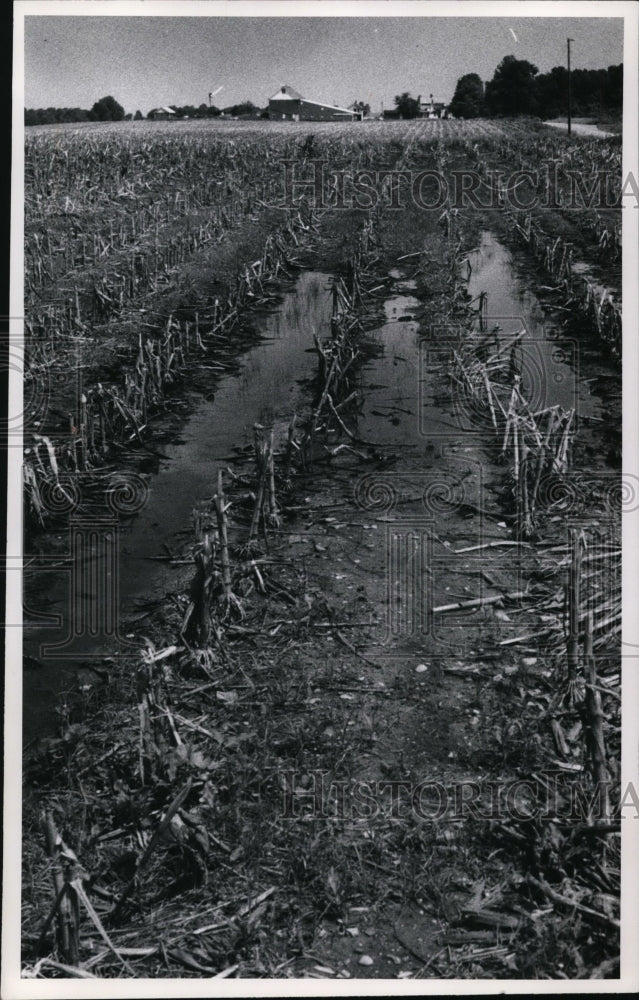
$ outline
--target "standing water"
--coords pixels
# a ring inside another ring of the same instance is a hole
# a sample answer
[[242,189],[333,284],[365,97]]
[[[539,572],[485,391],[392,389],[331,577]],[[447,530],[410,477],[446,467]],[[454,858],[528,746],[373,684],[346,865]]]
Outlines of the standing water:
[[[142,509],[120,526],[118,571],[120,622],[139,618],[170,589],[177,576],[176,569],[160,559],[182,546],[195,504],[214,493],[217,471],[233,448],[251,441],[254,423],[268,425],[279,419],[288,421],[300,401],[303,382],[314,375],[316,367],[312,334],[327,335],[330,328],[331,303],[329,276],[318,272],[302,272],[293,291],[284,295],[279,309],[261,318],[262,340],[243,357],[240,372],[220,379],[211,398],[195,398],[194,408],[180,432],[180,441],[164,446],[157,473],[148,477],[148,499]],[[24,649],[38,668],[26,670],[24,682],[24,734],[27,739],[51,727],[55,694],[67,684],[79,667],[99,661],[99,657],[127,650],[124,644],[83,633],[74,643],[72,660],[61,650],[53,659],[45,647],[63,642],[67,634],[70,585],[68,574],[58,571],[44,574],[42,590],[28,599],[40,612],[62,617],[57,627],[31,627],[24,630]],[[95,551],[86,553],[87,564],[96,564]]]
[[580,415],[591,416],[598,412],[598,401],[591,395],[587,384],[579,381],[579,343],[561,336],[548,318],[539,298],[530,288],[533,283],[540,289],[539,280],[531,272],[529,280],[519,275],[515,259],[508,249],[502,245],[490,231],[483,231],[480,247],[469,255],[470,272],[467,289],[473,300],[483,292],[487,294],[487,331],[497,328],[500,342],[504,342],[521,330],[525,329],[520,356],[523,374],[523,387],[534,411],[558,404],[566,409],[575,408]]
[[[384,346],[383,356],[369,365],[360,429],[361,436],[423,455],[424,445],[435,439],[452,441],[465,430],[472,429],[454,405],[444,409],[441,401],[432,399],[433,384],[430,369],[435,359],[445,331],[434,331],[435,343],[427,331],[418,337],[418,323],[412,316],[421,303],[414,295],[415,282],[402,280],[401,272],[394,270],[389,273],[398,283],[395,294],[385,302],[386,321],[376,332],[376,339]],[[513,255],[490,232],[484,231],[479,249],[469,254],[469,266],[462,264],[462,277],[468,276],[467,290],[472,299],[477,299],[482,292],[487,294],[488,312],[486,322],[487,332],[494,331],[499,343],[505,343],[520,331],[524,331],[520,353],[523,376],[523,387],[534,411],[557,404],[567,409],[575,407],[582,416],[598,412],[599,401],[590,394],[588,384],[579,382],[578,363],[578,344],[562,338],[560,342],[537,296],[518,275]]]

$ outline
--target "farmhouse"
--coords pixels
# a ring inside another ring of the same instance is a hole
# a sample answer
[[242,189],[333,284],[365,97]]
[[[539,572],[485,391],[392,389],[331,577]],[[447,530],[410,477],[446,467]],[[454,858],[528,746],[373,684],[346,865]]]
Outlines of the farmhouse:
[[448,114],[446,106],[443,102],[434,102],[432,93],[430,96],[430,100],[422,102],[420,94],[418,98],[420,110],[419,115],[420,117],[431,118],[443,118],[448,117]]
[[156,121],[161,120],[170,120],[176,118],[176,113],[171,107],[160,107],[150,110],[147,116],[148,119]]
[[343,108],[306,99],[293,88],[288,85],[283,85],[278,92],[269,99],[268,114],[270,119],[274,120],[311,121],[352,121],[360,116],[350,109]]
[[[418,95],[416,102],[415,117],[419,118],[436,119],[444,119],[453,117],[445,103],[435,101],[431,93],[428,101],[423,101],[421,95]],[[392,120],[402,118],[403,114],[399,108],[382,110],[381,119]]]

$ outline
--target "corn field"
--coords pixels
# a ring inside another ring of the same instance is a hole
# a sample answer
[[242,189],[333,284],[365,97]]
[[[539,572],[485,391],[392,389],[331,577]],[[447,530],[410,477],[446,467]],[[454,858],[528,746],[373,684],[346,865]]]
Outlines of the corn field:
[[[28,534],[59,555],[62,524],[100,499],[127,521],[124,535],[143,568],[125,617],[127,643],[63,698],[55,714],[56,735],[33,741],[24,870],[25,977],[202,977],[333,976],[347,949],[354,964],[377,968],[360,941],[386,929],[411,957],[411,976],[524,978],[535,963],[545,979],[558,967],[582,978],[614,973],[619,958],[621,514],[625,494],[613,458],[590,468],[589,455],[605,446],[622,349],[621,230],[616,208],[569,205],[574,174],[593,185],[606,170],[618,196],[622,154],[617,141],[575,141],[523,122],[421,120],[346,124],[197,122],[34,127],[27,136],[25,186],[25,386],[29,396],[22,471]],[[344,785],[359,771],[380,780],[440,775],[455,789],[500,787],[527,785],[524,812],[429,818],[358,815],[342,825],[318,813],[309,781],[280,810],[287,775],[304,768]],[[537,401],[525,355],[533,335],[522,318],[506,331],[492,316],[494,292],[469,285],[487,231],[511,248],[519,284],[553,326],[543,343],[578,338],[596,379],[605,360],[601,408],[580,416],[578,392],[570,404]],[[137,506],[116,491],[159,495],[172,457],[155,448],[161,440],[174,446],[189,415],[190,394],[198,397],[197,477],[174,471],[167,502],[147,518],[153,547],[134,550]],[[380,173],[376,203],[332,211],[342,175]],[[400,203],[419,171],[446,181],[435,209]],[[539,820],[540,797],[555,775],[569,805],[586,802],[579,816],[563,807]],[[553,202],[550,210],[514,205],[507,171],[525,173],[528,193]],[[397,917],[398,900],[428,925],[428,955]],[[457,201],[452,180],[466,170],[490,208]],[[271,368],[238,360],[272,343]],[[179,523],[164,534],[160,511],[180,502]],[[78,573],[73,598],[96,586]],[[153,601],[149,563],[160,564]],[[332,961],[320,953],[339,937]],[[293,164],[297,193],[286,196]]]

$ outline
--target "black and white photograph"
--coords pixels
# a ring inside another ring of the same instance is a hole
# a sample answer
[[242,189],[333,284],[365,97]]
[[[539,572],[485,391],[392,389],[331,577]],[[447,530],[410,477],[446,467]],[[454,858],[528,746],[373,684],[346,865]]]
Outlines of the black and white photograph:
[[20,998],[616,992],[639,989],[639,853],[637,547],[639,543],[638,7],[632,2],[128,2],[19,0],[14,4],[10,299],[8,341],[6,615],[2,996]]

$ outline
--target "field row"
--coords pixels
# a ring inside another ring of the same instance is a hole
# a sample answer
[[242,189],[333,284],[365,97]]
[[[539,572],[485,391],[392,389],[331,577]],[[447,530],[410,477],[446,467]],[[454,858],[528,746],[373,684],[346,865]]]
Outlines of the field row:
[[[336,126],[310,131],[307,125],[257,136],[269,126],[237,133],[199,123],[181,133],[171,127],[86,129],[39,132],[27,145],[27,296],[26,327],[34,379],[39,369],[59,372],[51,413],[72,406],[72,423],[80,437],[52,453],[37,446],[37,435],[55,433],[34,423],[32,493],[34,510],[41,517],[37,493],[39,480],[56,482],[58,461],[69,470],[86,470],[109,436],[117,443],[139,434],[155,391],[163,392],[165,375],[171,381],[188,339],[194,306],[173,340],[173,318],[154,309],[161,297],[181,287],[188,266],[219,244],[221,252],[245,221],[252,227],[270,206],[261,199],[281,190],[283,160],[295,163],[298,179],[314,177],[314,160],[326,161],[335,169],[382,168],[397,172],[427,169],[447,180],[461,167],[472,167],[496,197],[501,215],[554,282],[553,291],[563,296],[563,310],[571,310],[615,354],[621,350],[621,316],[618,298],[577,268],[588,246],[574,246],[572,231],[557,231],[558,212],[546,213],[544,220],[512,209],[505,184],[492,176],[493,167],[524,170],[548,156],[565,171],[576,169],[596,176],[597,156],[617,178],[619,149],[614,143],[576,142],[515,124],[502,127],[485,122],[423,122]],[[71,348],[85,364],[88,357],[99,358],[102,342],[116,346],[122,378],[102,389],[113,377],[93,365],[99,390],[89,386],[82,402],[65,397],[64,380]],[[235,257],[232,275],[226,275],[214,297],[233,316],[244,286],[271,273],[273,262],[264,260],[264,243]],[[596,214],[595,241],[608,254],[619,251],[618,233]],[[449,196],[440,218],[452,239],[459,210]],[[282,238],[295,245],[295,210],[278,234],[273,226],[272,246]],[[134,357],[139,342],[141,368],[150,370],[141,387]],[[540,169],[531,172],[533,188],[541,191],[545,182]],[[392,183],[387,176],[381,194],[392,201]],[[323,196],[335,191],[331,175],[324,180]],[[214,335],[226,321],[220,312],[213,323]],[[104,391],[111,400],[106,410]],[[187,306],[188,290],[181,296]]]
[[41,137],[67,142],[71,137],[80,142],[87,136],[95,137],[114,136],[127,140],[132,136],[149,139],[159,136],[180,137],[184,135],[211,138],[221,137],[224,141],[256,136],[261,140],[266,136],[306,136],[311,132],[326,136],[357,138],[364,141],[377,140],[386,136],[403,140],[416,131],[438,138],[456,139],[460,134],[477,137],[503,134],[511,125],[482,119],[468,121],[445,119],[423,119],[411,121],[371,121],[352,123],[343,122],[242,121],[216,119],[183,120],[175,122],[154,122],[145,120],[136,122],[72,123],[35,126],[29,128],[26,133],[27,139]]
[[[513,515],[514,539],[480,545],[482,566],[500,574],[519,548],[534,561],[540,536],[551,550],[525,590],[487,597],[447,600],[432,609],[437,619],[506,604],[505,619],[516,617],[515,649],[537,652],[516,675],[507,650],[495,643],[487,621],[464,621],[467,648],[440,688],[420,687],[403,661],[391,692],[388,667],[371,659],[361,630],[348,630],[347,603],[337,604],[337,580],[362,580],[345,561],[343,573],[322,569],[336,590],[319,587],[311,551],[327,560],[350,544],[339,511],[367,527],[386,517],[399,490],[383,489],[381,446],[360,439],[361,371],[368,330],[386,294],[382,234],[393,236],[394,219],[369,212],[334,280],[330,329],[314,339],[317,368],[307,405],[278,430],[255,425],[254,452],[246,448],[228,473],[219,469],[214,495],[194,512],[195,540],[184,550],[194,576],[153,631],[145,619],[143,646],[108,699],[103,699],[35,761],[51,854],[31,859],[24,922],[36,941],[44,916],[59,907],[42,872],[61,862],[56,823],[93,879],[82,892],[105,903],[99,914],[112,935],[126,931],[127,951],[86,947],[92,930],[82,909],[68,937],[46,945],[65,962],[111,976],[124,956],[129,976],[164,976],[182,967],[207,975],[230,969],[242,976],[276,974],[312,947],[303,943],[290,955],[301,911],[310,925],[309,942],[328,917],[346,925],[349,904],[380,914],[395,873],[401,871],[398,896],[440,901],[450,886],[451,858],[462,857],[473,875],[472,932],[459,927],[458,910],[434,910],[447,933],[445,975],[472,975],[473,946],[481,941],[485,975],[522,975],[536,947],[536,975],[551,976],[554,957],[542,953],[548,936],[578,957],[582,972],[616,954],[619,858],[616,815],[619,744],[618,662],[619,576],[611,589],[595,522],[605,501],[571,474],[574,412],[557,407],[538,413],[525,396],[515,343],[496,344],[467,294],[461,263],[470,248],[463,220],[449,207],[413,260],[420,270],[419,301],[428,304],[433,260],[444,292],[433,307],[440,327],[458,332],[456,346],[439,342],[428,384],[444,394],[457,378],[476,402],[474,426],[502,460],[500,514]],[[400,823],[383,815],[336,830],[331,816],[307,822],[281,822],[276,795],[264,794],[265,778],[311,760],[341,781],[375,758],[400,762],[401,774],[420,765],[415,742],[401,755],[404,736],[427,743],[430,774],[511,775],[526,788],[525,810],[464,823]],[[455,715],[472,699],[480,758],[463,757],[466,736],[460,730],[443,765],[435,756],[444,723],[438,708],[459,679],[454,670],[466,673]],[[447,567],[471,586],[472,572],[456,564],[472,510],[456,523],[453,499],[445,487],[433,500],[429,522],[447,545]],[[536,823],[543,790],[536,778],[559,770],[562,791],[589,801],[588,826],[573,816]],[[159,353],[141,345],[138,379],[129,386],[139,400],[185,334],[171,326]],[[573,548],[564,544],[558,516],[565,485],[572,486],[585,525]],[[358,505],[318,502],[317,492],[346,471],[351,482],[361,468]],[[415,458],[389,446],[387,458],[397,483]],[[419,636],[420,671],[438,663],[431,633]],[[415,709],[385,734],[379,724],[403,699]],[[247,878],[260,918],[242,923]],[[92,804],[89,819],[76,805],[76,775]],[[309,546],[298,570],[289,555],[293,541]],[[495,714],[485,691],[501,675]],[[308,648],[321,658],[306,676]],[[67,900],[77,899],[79,880],[70,880]],[[572,625],[568,645],[564,633],[566,608]],[[93,445],[103,417],[96,408]],[[365,551],[359,537],[353,568]],[[445,864],[440,886],[432,872]],[[143,916],[153,906],[153,927]]]

